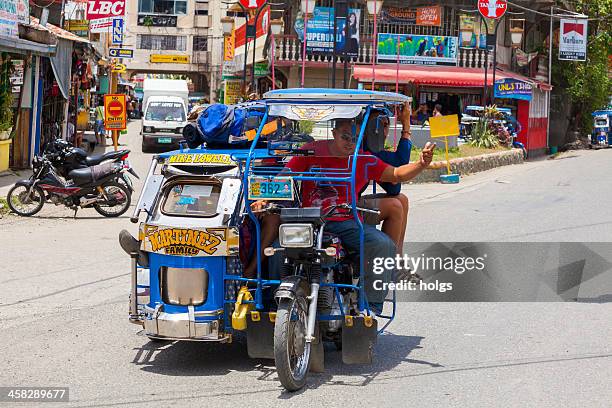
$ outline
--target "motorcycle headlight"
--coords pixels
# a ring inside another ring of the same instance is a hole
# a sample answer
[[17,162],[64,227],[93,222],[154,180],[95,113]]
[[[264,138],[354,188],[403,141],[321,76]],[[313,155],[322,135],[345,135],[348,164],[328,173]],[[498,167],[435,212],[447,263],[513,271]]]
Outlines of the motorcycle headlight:
[[279,228],[279,239],[281,247],[294,248],[304,248],[313,246],[313,228],[311,224],[282,224]]

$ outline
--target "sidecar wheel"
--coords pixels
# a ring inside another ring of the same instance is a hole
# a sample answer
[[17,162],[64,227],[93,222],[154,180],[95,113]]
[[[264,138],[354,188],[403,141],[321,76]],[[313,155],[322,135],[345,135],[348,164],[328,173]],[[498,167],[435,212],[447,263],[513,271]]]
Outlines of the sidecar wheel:
[[276,316],[274,331],[274,350],[275,364],[280,381],[284,388],[292,392],[297,391],[305,386],[307,374],[309,370],[310,354],[311,344],[305,341],[307,321],[307,303],[305,297],[298,296],[294,299],[282,299],[279,303]]

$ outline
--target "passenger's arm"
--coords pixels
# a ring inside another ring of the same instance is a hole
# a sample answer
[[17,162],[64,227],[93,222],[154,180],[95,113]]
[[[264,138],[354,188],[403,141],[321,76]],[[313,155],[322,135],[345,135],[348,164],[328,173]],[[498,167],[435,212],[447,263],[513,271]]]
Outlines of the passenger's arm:
[[386,182],[390,182],[395,183],[404,182],[412,179],[422,172],[426,168],[428,167],[432,160],[434,150],[436,145],[428,142],[421,152],[419,161],[396,167],[387,167],[383,172],[379,181]]

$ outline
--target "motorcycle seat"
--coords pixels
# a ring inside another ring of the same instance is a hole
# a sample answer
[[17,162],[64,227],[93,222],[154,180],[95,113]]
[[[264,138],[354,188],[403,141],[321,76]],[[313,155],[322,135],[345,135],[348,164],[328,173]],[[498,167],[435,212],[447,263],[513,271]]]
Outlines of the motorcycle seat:
[[119,151],[114,151],[103,153],[103,154],[87,156],[85,160],[87,166],[93,166],[98,165],[102,162],[106,160],[111,160],[119,158],[129,153],[129,150],[121,150]]
[[91,183],[96,181],[116,171],[112,163],[106,163],[104,164],[98,165],[86,168],[72,170],[68,175],[75,185],[83,185]]

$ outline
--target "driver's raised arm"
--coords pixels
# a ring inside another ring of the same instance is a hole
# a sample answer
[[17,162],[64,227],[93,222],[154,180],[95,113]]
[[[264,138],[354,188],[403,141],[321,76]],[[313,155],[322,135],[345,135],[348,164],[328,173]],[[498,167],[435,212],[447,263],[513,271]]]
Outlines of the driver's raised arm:
[[380,181],[385,182],[398,183],[408,181],[412,179],[422,172],[431,163],[436,145],[428,142],[421,152],[419,161],[401,166],[395,167],[390,166],[385,169],[380,177]]

